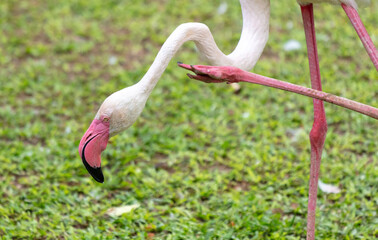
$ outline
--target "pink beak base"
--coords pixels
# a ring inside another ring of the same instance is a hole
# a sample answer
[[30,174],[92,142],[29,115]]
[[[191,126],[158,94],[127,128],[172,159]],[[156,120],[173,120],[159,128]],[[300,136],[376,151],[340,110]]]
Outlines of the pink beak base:
[[94,119],[86,132],[82,138],[79,145],[79,153],[82,159],[83,164],[94,179],[102,184],[104,181],[104,177],[101,168],[101,154],[106,148],[109,138],[109,122],[105,122],[98,119]]

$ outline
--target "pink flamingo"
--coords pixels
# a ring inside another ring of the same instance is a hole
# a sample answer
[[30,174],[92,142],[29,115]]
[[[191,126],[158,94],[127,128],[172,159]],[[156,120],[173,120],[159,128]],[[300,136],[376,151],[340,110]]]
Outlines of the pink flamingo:
[[[240,0],[243,18],[243,27],[241,37],[235,50],[229,55],[223,54],[216,45],[210,31],[206,25],[199,23],[188,23],[180,25],[169,37],[162,47],[150,68],[145,75],[137,84],[123,89],[110,95],[102,104],[90,126],[82,138],[79,145],[79,153],[86,168],[96,181],[103,183],[104,179],[101,168],[101,152],[105,150],[109,138],[123,131],[132,125],[140,115],[151,92],[173,56],[185,41],[194,41],[201,54],[211,64],[221,66],[232,66],[247,70],[251,70],[260,57],[269,35],[269,22],[270,0]],[[308,238],[312,240],[314,235],[315,213],[317,182],[320,157],[327,128],[322,101],[314,100],[315,108],[315,118],[314,127],[310,135],[312,149],[311,160],[311,171],[308,222]],[[323,2],[321,1],[301,1],[306,35],[309,51],[310,69],[313,88],[321,90],[312,12],[312,2]],[[357,14],[355,1],[349,0],[334,0],[325,2],[341,3],[363,41],[366,48],[376,67],[377,63],[376,51],[361,22]],[[312,93],[305,89],[297,89],[286,86],[290,90],[308,96],[335,103],[354,110],[363,109],[358,111],[366,113],[370,111],[376,114],[376,110],[367,108],[354,102],[344,103],[350,100],[335,97],[329,98],[319,91]],[[281,84],[288,84],[283,82],[277,83],[271,87],[285,88]]]

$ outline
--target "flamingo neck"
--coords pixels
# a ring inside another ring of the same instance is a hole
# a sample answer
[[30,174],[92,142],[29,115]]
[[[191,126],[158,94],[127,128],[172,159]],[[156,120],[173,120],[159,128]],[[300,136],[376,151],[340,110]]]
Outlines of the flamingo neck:
[[270,0],[240,0],[243,18],[243,27],[240,40],[234,51],[228,56],[224,54],[217,46],[209,29],[205,24],[199,23],[188,23],[182,24],[176,28],[163,45],[153,63],[147,72],[138,84],[143,90],[143,92],[149,95],[155,86],[171,60],[182,44],[188,41],[194,41],[200,53],[210,64],[215,65],[225,66],[225,65],[238,67],[244,70],[251,70],[258,60],[268,39],[269,33],[269,26],[270,4]]

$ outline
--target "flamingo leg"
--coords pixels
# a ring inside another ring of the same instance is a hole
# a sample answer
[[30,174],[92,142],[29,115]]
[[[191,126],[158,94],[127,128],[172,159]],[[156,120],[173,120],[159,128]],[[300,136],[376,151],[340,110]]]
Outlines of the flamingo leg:
[[374,45],[362,22],[356,9],[355,9],[351,6],[345,5],[347,4],[342,3],[341,5],[346,13],[357,33],[369,56],[374,65],[378,72],[378,55],[377,50]]
[[328,93],[312,89],[286,82],[245,71],[236,67],[228,66],[217,66],[195,65],[190,65],[182,63],[178,63],[178,66],[193,72],[195,74],[187,74],[188,78],[207,83],[231,83],[246,82],[279,89],[318,99],[327,102],[352,110],[373,118],[378,120],[378,108],[367,105],[351,100]]
[[[311,161],[309,187],[308,207],[307,218],[307,240],[313,240],[315,237],[315,226],[316,206],[318,182],[321,159],[322,152],[327,131],[327,125],[325,112],[323,103],[321,100],[313,99],[314,111],[314,121],[312,129],[309,136],[311,145]],[[318,56],[317,51],[313,9],[313,4],[308,4],[310,5],[301,6],[301,9],[304,27],[306,39],[309,63],[312,88],[321,91],[321,81]]]

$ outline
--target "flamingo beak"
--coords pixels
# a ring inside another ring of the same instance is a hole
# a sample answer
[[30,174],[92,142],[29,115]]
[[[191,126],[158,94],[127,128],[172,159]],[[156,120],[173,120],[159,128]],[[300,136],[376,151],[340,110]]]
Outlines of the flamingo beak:
[[104,177],[101,168],[101,154],[106,148],[109,138],[109,121],[103,121],[98,119],[94,119],[86,132],[82,138],[79,145],[79,152],[83,163],[87,170],[96,181],[103,183],[104,181]]

